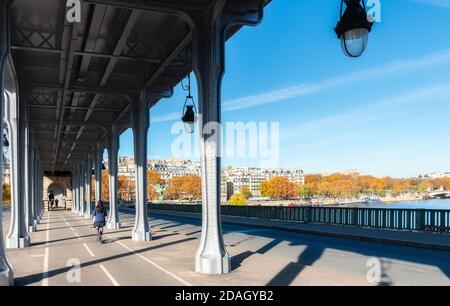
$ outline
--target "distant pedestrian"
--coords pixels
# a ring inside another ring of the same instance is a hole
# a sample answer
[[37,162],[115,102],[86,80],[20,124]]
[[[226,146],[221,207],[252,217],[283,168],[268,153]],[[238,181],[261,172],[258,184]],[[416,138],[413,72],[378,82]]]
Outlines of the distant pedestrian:
[[50,191],[49,195],[48,196],[49,210],[53,209],[54,201],[55,197],[53,191]]

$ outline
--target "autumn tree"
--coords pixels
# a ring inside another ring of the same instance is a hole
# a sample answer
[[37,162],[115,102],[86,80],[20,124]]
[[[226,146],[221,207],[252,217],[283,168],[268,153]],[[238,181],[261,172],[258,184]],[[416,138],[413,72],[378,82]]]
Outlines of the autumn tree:
[[148,171],[147,174],[147,196],[149,200],[156,200],[159,198],[159,194],[156,191],[154,187],[156,185],[161,185],[165,184],[165,182],[161,177],[159,173],[155,171]]
[[243,193],[238,193],[240,194],[236,194],[231,197],[228,203],[228,205],[235,206],[243,206],[247,205],[247,199]]
[[262,182],[260,186],[261,195],[268,198],[277,199],[292,199],[298,197],[299,193],[298,186],[296,183],[290,181],[285,177],[274,177],[274,178]]
[[102,173],[102,196],[101,194],[102,201],[109,202],[109,171],[107,170],[103,170]]
[[312,196],[313,194],[311,190],[311,188],[308,184],[304,184],[299,186],[299,196],[302,198],[307,198]]
[[250,187],[245,186],[241,188],[240,193],[241,194],[248,200],[249,199],[252,197],[252,194],[249,188]]
[[3,184],[2,191],[2,203],[5,204],[11,204],[11,189],[9,184]]
[[118,193],[120,198],[124,200],[131,200],[131,193],[132,195],[135,189],[135,185],[133,180],[126,176],[119,175],[118,178]]
[[165,197],[175,200],[178,199],[187,199],[192,200],[201,198],[201,177],[194,175],[188,176],[175,177],[171,179],[165,193]]
[[422,193],[423,193],[432,188],[432,184],[429,182],[427,181],[423,181],[418,184],[417,192]]

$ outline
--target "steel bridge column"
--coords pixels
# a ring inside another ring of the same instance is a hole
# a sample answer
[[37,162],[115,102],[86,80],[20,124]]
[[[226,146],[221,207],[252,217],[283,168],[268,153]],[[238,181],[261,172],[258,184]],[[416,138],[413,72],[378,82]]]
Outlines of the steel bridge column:
[[231,271],[231,261],[224,244],[221,223],[220,173],[221,169],[221,129],[220,125],[221,119],[221,83],[224,71],[224,46],[223,27],[219,21],[214,19],[212,12],[196,16],[195,23],[196,27],[193,38],[193,68],[197,78],[199,98],[200,127],[200,147],[202,182],[202,231],[200,243],[195,260],[195,268],[196,272],[208,274],[225,274]]
[[86,179],[86,195],[87,199],[86,204],[86,209],[85,214],[84,214],[86,218],[91,218],[92,216],[92,187],[92,164],[91,153],[88,153],[86,159],[86,167],[85,171]]
[[211,8],[203,12],[188,12],[192,22],[193,38],[193,69],[197,78],[199,98],[200,126],[200,143],[202,186],[202,233],[199,248],[196,255],[195,268],[197,272],[209,274],[222,274],[229,273],[231,269],[230,257],[225,248],[222,231],[221,220],[220,174],[221,168],[221,86],[225,65],[225,32],[231,25],[257,25],[263,18],[264,1],[255,1],[255,7],[242,14],[235,14],[224,11],[227,0],[216,0]]
[[76,175],[77,170],[75,166],[72,171],[72,206],[71,211],[75,213],[76,212],[77,194],[77,173]]
[[135,241],[150,241],[152,236],[148,221],[147,206],[147,137],[149,125],[149,111],[146,98],[142,98],[139,102],[132,105],[132,113],[134,145],[135,167],[136,202],[135,209],[135,224],[132,233],[132,239]]
[[102,194],[102,176],[103,152],[103,148],[98,142],[97,147],[97,148],[94,152],[94,161],[95,183],[95,206],[94,204],[95,207],[100,200],[101,200]]
[[76,181],[75,172],[75,168],[72,168],[71,171],[71,179],[72,187],[71,185],[72,195],[71,211],[74,212],[75,202],[76,195],[75,188]]
[[80,204],[80,166],[77,166],[75,172],[75,196],[76,198],[74,208],[74,212],[77,213],[79,212]]
[[26,191],[27,200],[26,198],[27,208],[27,212],[26,216],[28,229],[29,232],[35,232],[36,230],[34,219],[34,210],[33,187],[33,181],[34,171],[33,166],[35,157],[34,152],[32,140],[32,133],[27,125],[26,138],[26,144],[25,148],[26,156],[26,163],[25,165],[26,169],[25,173]]
[[[5,71],[6,71],[5,66],[7,56],[9,53],[10,44],[9,35],[9,17],[7,13],[8,9],[8,4],[4,0],[0,5],[0,76],[0,84],[1,88],[0,97],[0,114],[3,114],[3,108],[5,101],[4,91]],[[3,231],[2,208],[3,203],[0,198],[0,286],[4,286],[13,285],[14,280],[13,271],[6,254]],[[3,126],[3,115],[0,115],[0,121],[2,128]],[[2,163],[0,163],[0,173],[2,170]],[[1,175],[0,180],[2,186],[2,177]],[[2,146],[2,141],[0,141],[0,146]],[[3,148],[1,148],[0,152],[3,152]]]
[[45,212],[44,200],[43,183],[43,174],[42,165],[39,161],[38,181],[39,183],[39,202],[40,218],[42,219],[43,216]]
[[71,211],[74,212],[75,212],[76,193],[76,170],[74,166],[71,171],[72,179],[72,202]]
[[36,228],[39,222],[39,218],[38,201],[38,194],[37,173],[38,169],[37,164],[38,155],[37,153],[37,149],[34,145],[33,148],[33,155],[34,157],[32,161],[33,165],[32,174],[32,182],[33,202],[33,219],[34,227]]
[[41,162],[39,164],[39,180],[40,188],[39,186],[40,198],[40,199],[41,219],[45,212],[44,210],[43,193],[43,186],[44,180],[43,182],[44,174],[44,173]]
[[79,183],[80,181],[79,190],[79,207],[78,214],[83,217],[85,210],[85,174],[85,163],[86,162],[82,161],[81,162],[79,173]]
[[107,228],[112,229],[118,229],[121,227],[118,210],[117,191],[118,193],[118,154],[120,143],[119,136],[120,136],[116,128],[112,127],[110,131],[108,131],[107,146],[108,155],[109,171],[109,187],[110,207],[108,220],[107,224]]
[[7,66],[8,70],[7,74],[10,76],[8,84],[10,92],[9,94],[9,100],[7,104],[7,113],[11,142],[10,149],[11,147],[11,223],[9,233],[7,234],[6,243],[7,248],[24,248],[28,246],[30,242],[30,238],[28,234],[27,227],[26,213],[27,209],[26,201],[25,176],[25,131],[25,112],[26,106],[24,103],[20,103],[18,93],[17,78],[11,60]]
[[41,219],[43,214],[42,209],[43,204],[43,200],[41,192],[42,192],[39,176],[40,173],[39,152],[37,149],[36,151],[37,156],[36,161],[36,169],[35,173],[36,187],[36,203],[37,209],[36,207],[37,218],[38,224]]

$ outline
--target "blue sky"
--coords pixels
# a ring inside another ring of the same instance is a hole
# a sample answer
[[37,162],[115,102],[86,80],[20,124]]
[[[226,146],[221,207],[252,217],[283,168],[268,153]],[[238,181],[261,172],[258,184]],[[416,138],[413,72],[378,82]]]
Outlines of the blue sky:
[[[450,38],[450,0],[382,0],[381,22],[376,24],[369,38],[369,46],[363,57],[355,60],[344,56],[333,30],[339,15],[339,0],[301,1],[274,0],[267,8],[263,23],[257,27],[245,27],[226,44],[226,73],[223,83],[222,101],[224,122],[280,122],[280,150],[279,167],[300,168],[308,172],[331,172],[355,169],[361,172],[382,176],[407,177],[437,171],[450,171],[450,143],[448,139],[450,128]],[[172,98],[163,100],[151,110],[148,149],[148,158],[163,158],[172,157],[171,145],[177,136],[170,133],[181,114],[185,93],[178,86]],[[223,166],[260,166],[261,159],[247,156],[242,158],[223,158]],[[121,136],[120,155],[133,156],[132,133],[128,131]]]

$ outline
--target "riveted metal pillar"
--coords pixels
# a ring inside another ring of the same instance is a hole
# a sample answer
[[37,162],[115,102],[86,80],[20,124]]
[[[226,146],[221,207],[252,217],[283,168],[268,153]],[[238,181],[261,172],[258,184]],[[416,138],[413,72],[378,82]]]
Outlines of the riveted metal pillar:
[[34,216],[35,212],[34,213],[33,184],[34,170],[33,166],[35,157],[34,155],[34,151],[32,139],[32,134],[27,125],[25,150],[26,154],[26,165],[25,163],[26,169],[25,173],[26,193],[26,205],[27,209],[26,213],[26,217],[28,229],[29,232],[35,232],[36,228],[34,220]]
[[95,183],[95,206],[101,200],[102,194],[102,175],[103,155],[104,149],[98,142],[94,155],[94,161]]
[[92,154],[88,152],[86,159],[85,176],[86,174],[86,209],[85,214],[84,214],[86,218],[91,218],[92,216],[92,158]]
[[41,219],[44,212],[43,211],[43,207],[44,203],[43,202],[42,189],[40,181],[40,165],[41,167],[39,160],[39,152],[40,151],[36,150],[36,157],[37,155],[36,162],[36,169],[35,173],[36,185],[36,201],[37,209],[36,207],[37,220],[38,224]]
[[78,214],[80,210],[80,174],[80,167],[79,165],[76,169],[76,198],[75,209],[75,213],[77,213]]
[[245,25],[257,25],[262,18],[265,1],[254,1],[254,7],[243,14],[229,14],[225,8],[232,1],[216,0],[209,10],[188,13],[192,21],[193,39],[193,69],[197,78],[199,98],[200,124],[200,144],[202,183],[202,233],[199,248],[196,255],[195,268],[197,272],[209,274],[223,274],[231,271],[230,257],[225,248],[222,235],[221,220],[220,178],[221,164],[221,126],[221,84],[225,69],[225,33],[230,26],[238,24]]
[[24,116],[26,105],[19,102],[17,79],[12,60],[8,60],[6,65],[8,72],[5,74],[10,77],[5,78],[6,92],[9,101],[5,104],[8,125],[10,133],[11,163],[11,223],[9,233],[7,234],[6,243],[7,248],[24,248],[28,246],[30,242],[30,238],[27,231],[26,212],[25,167],[25,123]]
[[[9,27],[8,4],[4,1],[0,3],[0,90],[0,114],[3,114],[3,108],[5,103],[9,103],[5,99],[4,91],[5,87],[5,71],[6,73],[5,65],[7,56],[9,53],[10,44],[9,37]],[[3,231],[3,224],[2,215],[3,204],[0,197],[0,286],[4,286],[13,285],[13,271],[6,254]],[[2,128],[3,126],[3,115],[0,115],[0,121]],[[2,170],[2,163],[0,163],[0,173]],[[2,185],[2,175],[0,178],[0,185]],[[2,145],[2,141],[0,141],[0,148]],[[1,148],[0,152],[3,152],[3,148]]]
[[110,205],[109,216],[107,224],[107,228],[112,229],[119,229],[121,226],[119,218],[117,193],[118,191],[118,162],[119,140],[119,134],[116,128],[112,127],[108,133],[107,146],[108,155],[109,171],[109,189]]
[[39,170],[40,172],[39,153],[38,149],[36,149],[37,158],[36,159],[36,168],[35,172],[36,188],[36,206],[37,222],[39,223],[42,217],[42,211],[41,207],[43,204],[43,199],[41,194],[42,190],[40,189]]
[[73,199],[72,207],[71,211],[75,213],[77,212],[78,194],[78,178],[77,167],[74,167],[72,172],[73,190]]
[[85,211],[85,162],[83,161],[81,161],[81,163],[79,171],[79,184],[80,182],[79,189],[79,207],[78,214],[81,216],[83,216]]
[[152,239],[150,227],[148,222],[147,207],[147,139],[149,124],[149,111],[146,98],[144,97],[139,102],[132,105],[132,113],[133,129],[134,145],[135,167],[136,202],[135,209],[136,213],[135,218],[135,224],[132,233],[132,239],[135,241],[149,241]]
[[33,157],[34,157],[32,161],[33,165],[32,174],[32,182],[33,202],[33,217],[34,227],[36,228],[39,222],[40,216],[39,217],[38,200],[39,200],[38,195],[38,187],[37,176],[38,166],[37,168],[38,153],[37,149],[34,145],[33,148]]
[[220,126],[221,118],[221,83],[224,70],[224,47],[223,30],[219,21],[215,20],[212,13],[206,13],[196,17],[196,28],[194,32],[193,68],[197,78],[199,98],[199,111],[201,115],[200,126],[200,146],[202,181],[202,234],[199,248],[196,255],[195,266],[196,272],[211,274],[220,274],[229,273],[231,269],[230,258],[225,248],[222,235],[221,221],[220,178],[221,160],[220,156],[221,132]]
[[75,168],[72,168],[71,171],[71,185],[72,197],[71,210],[72,212],[74,211],[75,195]]

